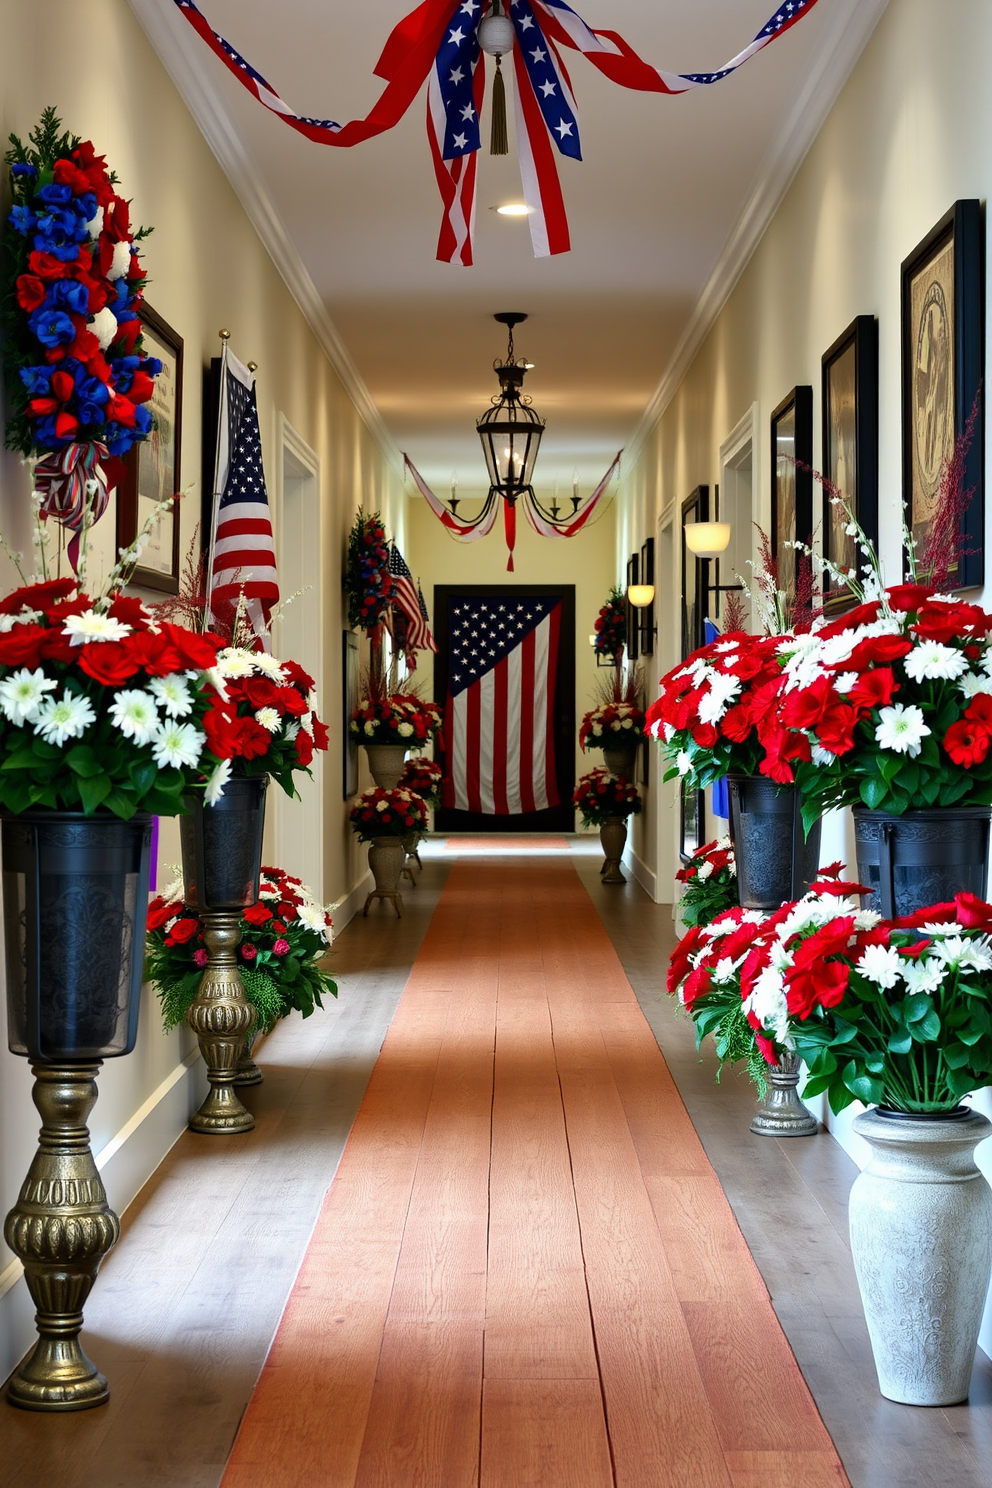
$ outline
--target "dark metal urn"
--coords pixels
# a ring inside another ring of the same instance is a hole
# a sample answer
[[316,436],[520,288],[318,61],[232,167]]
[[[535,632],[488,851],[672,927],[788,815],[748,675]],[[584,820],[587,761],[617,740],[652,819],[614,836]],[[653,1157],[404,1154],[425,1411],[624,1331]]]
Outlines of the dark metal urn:
[[863,897],[864,907],[881,913],[885,919],[910,914],[925,906],[950,901],[960,891],[970,891],[983,900],[987,892],[991,805],[911,810],[900,816],[856,807],[854,812],[858,880],[871,891]]
[[68,1412],[100,1405],[109,1398],[108,1383],[79,1347],[84,1305],[104,1257],[118,1239],[119,1227],[93,1159],[86,1121],[97,1096],[96,1078],[102,1059],[129,1054],[136,1039],[146,923],[151,842],[151,817],[142,813],[125,822],[108,813],[81,814],[37,809],[2,822],[3,895],[8,1007],[8,1038],[11,1051],[31,1059],[35,1081],[33,1097],[42,1119],[38,1150],[3,1231],[7,1243],[21,1261],[35,1307],[38,1345],[11,1378],[6,1396],[12,1404],[35,1411]]
[[190,814],[180,820],[185,903],[204,921],[204,942],[210,958],[186,1021],[198,1037],[211,1090],[190,1123],[192,1130],[209,1135],[233,1135],[253,1129],[254,1117],[243,1105],[234,1089],[256,1013],[246,997],[235,954],[241,939],[240,921],[244,909],[258,901],[267,775],[231,778],[214,806],[206,806],[198,797],[188,802]]
[[801,812],[801,798],[796,786],[778,784],[761,776],[728,775],[731,812],[731,827],[737,870],[739,898],[742,908],[777,909],[783,902],[800,898],[815,878],[819,862],[820,822],[813,823],[808,836],[804,836]]

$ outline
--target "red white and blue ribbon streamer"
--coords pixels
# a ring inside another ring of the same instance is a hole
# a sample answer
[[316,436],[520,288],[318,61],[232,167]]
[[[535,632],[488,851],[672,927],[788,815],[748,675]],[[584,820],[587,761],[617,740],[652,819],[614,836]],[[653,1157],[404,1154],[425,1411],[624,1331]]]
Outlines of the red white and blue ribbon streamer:
[[[491,8],[491,0],[425,0],[393,28],[374,71],[387,84],[368,116],[343,124],[296,114],[258,71],[212,28],[192,0],[173,0],[192,26],[246,89],[284,122],[314,142],[346,148],[393,128],[405,114],[427,80],[427,132],[444,211],[436,256],[443,261],[471,265],[477,161],[481,143],[479,124],[485,85],[483,57],[478,40],[478,25]],[[569,251],[568,225],[552,145],[563,155],[581,160],[576,104],[562,56],[563,49],[578,51],[613,82],[628,89],[674,95],[721,81],[810,12],[818,0],[785,0],[749,45],[717,71],[686,74],[668,72],[646,63],[616,31],[591,29],[564,0],[509,0],[516,41],[513,53],[518,154],[535,255],[541,257]]]

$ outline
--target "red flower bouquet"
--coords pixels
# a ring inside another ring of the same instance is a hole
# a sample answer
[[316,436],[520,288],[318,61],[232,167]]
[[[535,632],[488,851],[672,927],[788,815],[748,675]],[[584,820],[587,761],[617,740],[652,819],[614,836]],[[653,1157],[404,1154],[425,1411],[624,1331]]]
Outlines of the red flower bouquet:
[[701,648],[661,679],[659,698],[648,707],[646,718],[648,734],[661,740],[674,765],[665,778],[683,775],[691,786],[705,786],[733,771],[747,776],[762,773],[783,784],[794,779],[790,760],[811,757],[808,741],[782,727],[777,713],[782,683],[781,636],[751,636],[736,630]]
[[684,924],[690,927],[708,924],[720,913],[738,904],[737,872],[733,845],[729,836],[709,842],[696,850],[689,861],[676,875],[676,880],[684,885],[679,905],[679,914]]
[[[306,1018],[322,1003],[323,994],[338,995],[335,981],[317,965],[329,948],[332,936],[331,915],[299,880],[278,868],[263,867],[258,902],[244,911],[241,921],[242,940],[238,950],[239,970],[248,1000],[256,1010],[255,1034],[267,1032],[280,1019],[296,1009]],[[157,986],[166,1030],[184,1022],[209,958],[203,937],[204,923],[183,906],[180,880],[148,904],[145,977]]]
[[155,618],[138,600],[117,594],[93,600],[67,578],[25,585],[0,602],[0,807],[17,814],[34,806],[91,813],[100,808],[129,819],[137,810],[172,816],[182,811],[182,798],[199,785],[210,804],[221,792],[228,773],[214,736],[215,706],[223,683],[216,665],[220,640]]
[[393,583],[389,570],[389,548],[385,530],[378,512],[366,516],[363,510],[359,508],[349,538],[345,584],[348,601],[349,625],[371,635],[382,622],[391,602]]
[[580,810],[584,824],[600,826],[610,819],[625,818],[641,811],[641,799],[634,785],[602,768],[597,768],[581,778],[573,795],[573,802]]
[[413,694],[394,694],[390,696],[363,698],[350,719],[349,730],[359,743],[375,746],[387,745],[412,747],[427,743],[439,730],[442,722],[440,710],[432,703],[425,702]]
[[371,841],[378,837],[389,836],[401,837],[412,831],[423,832],[427,827],[427,808],[422,798],[410,789],[399,787],[390,790],[376,787],[362,793],[349,813],[351,826],[361,842]]
[[435,806],[439,805],[443,773],[441,765],[425,757],[417,757],[407,760],[399,783],[399,787],[410,791],[421,797],[427,806]]
[[594,649],[597,656],[603,656],[618,664],[627,642],[627,609],[624,591],[615,587],[611,592],[608,601],[601,609],[594,622],[595,638]]
[[328,749],[328,729],[317,717],[313,679],[294,661],[279,661],[260,650],[228,645],[217,657],[218,672],[223,681],[227,697],[218,700],[206,722],[210,748],[226,765],[226,779],[234,772],[247,776],[270,774],[290,797],[295,794],[293,772],[309,768],[315,751]]
[[599,748],[612,748],[627,742],[633,744],[643,736],[645,717],[643,712],[636,704],[621,701],[605,703],[594,708],[585,714],[580,727],[579,738],[580,747],[584,750]]

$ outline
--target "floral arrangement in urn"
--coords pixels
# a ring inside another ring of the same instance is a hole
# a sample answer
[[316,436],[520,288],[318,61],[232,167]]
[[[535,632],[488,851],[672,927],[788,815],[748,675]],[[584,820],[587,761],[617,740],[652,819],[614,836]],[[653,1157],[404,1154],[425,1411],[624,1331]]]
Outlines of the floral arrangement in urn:
[[173,816],[182,810],[182,798],[199,785],[211,805],[221,794],[230,769],[215,745],[216,719],[225,684],[218,666],[219,639],[157,619],[139,600],[112,592],[94,599],[79,590],[74,579],[64,578],[25,584],[0,602],[0,807],[17,814],[35,806],[90,814],[100,808],[126,819],[141,811]]
[[626,818],[641,811],[641,799],[635,786],[630,782],[602,768],[596,768],[580,779],[573,795],[573,804],[579,808],[584,824],[601,826],[611,819]]
[[727,836],[712,841],[698,848],[692,855],[689,862],[676,873],[676,881],[684,885],[678,907],[680,917],[686,926],[691,927],[708,924],[724,911],[738,904],[737,870],[732,839]]
[[246,776],[271,775],[289,796],[296,794],[292,774],[309,768],[316,750],[328,749],[328,729],[317,717],[314,681],[295,661],[279,661],[262,650],[228,645],[217,655],[217,670],[224,683],[225,697],[217,702],[206,722],[209,746],[226,766],[225,780],[233,773]]
[[435,704],[425,702],[414,694],[396,694],[387,696],[362,698],[350,720],[349,729],[359,743],[374,746],[412,746],[427,743],[440,729],[442,720],[440,711]]
[[600,610],[594,623],[595,637],[594,649],[597,656],[608,658],[614,665],[618,665],[627,642],[627,610],[624,590],[615,587],[611,590],[608,601]]
[[583,751],[598,748],[613,748],[628,742],[633,743],[639,740],[643,734],[645,722],[645,714],[636,703],[625,701],[602,703],[585,714],[580,727],[579,742]]
[[[267,1033],[277,1021],[296,1009],[305,1018],[322,1005],[322,995],[338,995],[335,981],[318,965],[332,942],[332,924],[330,911],[319,903],[301,880],[273,867],[263,867],[258,902],[245,910],[240,921],[241,941],[237,952],[239,971],[248,1000],[256,1011],[255,1033]],[[183,1023],[197,994],[208,959],[202,920],[183,906],[181,881],[177,881],[149,903],[144,977],[157,987],[166,1030]]]
[[415,757],[406,761],[399,784],[400,788],[409,790],[420,796],[426,805],[436,807],[440,801],[443,770],[441,765],[425,757]]
[[10,168],[12,203],[5,238],[11,288],[4,305],[7,394],[11,411],[7,426],[7,445],[26,455],[62,450],[77,443],[98,442],[112,456],[120,456],[149,433],[153,422],[147,405],[162,363],[141,353],[141,324],[137,315],[146,275],[136,248],[146,231],[131,229],[128,202],[116,192],[117,179],[90,142],[64,132],[54,109],[46,109],[27,146],[12,134],[6,160]]
[[370,842],[377,838],[386,836],[401,837],[412,831],[426,831],[428,821],[426,804],[419,794],[405,787],[389,789],[374,787],[361,794],[348,814],[350,823],[360,842]]
[[349,536],[345,581],[348,604],[349,625],[370,635],[382,624],[391,602],[393,583],[389,570],[389,547],[385,529],[378,512],[367,515],[360,507]]

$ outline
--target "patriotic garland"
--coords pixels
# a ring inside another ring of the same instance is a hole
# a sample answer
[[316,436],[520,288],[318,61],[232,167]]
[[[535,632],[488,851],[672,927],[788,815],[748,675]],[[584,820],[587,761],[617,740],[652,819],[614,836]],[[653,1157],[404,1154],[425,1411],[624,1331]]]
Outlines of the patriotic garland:
[[[471,265],[477,159],[481,144],[479,121],[486,84],[478,26],[492,11],[492,0],[425,0],[394,27],[374,71],[387,84],[368,116],[344,124],[295,114],[257,70],[212,28],[192,0],[173,0],[187,20],[244,87],[288,125],[316,143],[346,148],[393,128],[406,113],[424,82],[428,81],[427,134],[444,210],[436,258]],[[613,82],[628,89],[675,95],[722,80],[806,15],[818,0],[784,0],[750,44],[716,72],[673,74],[646,64],[617,32],[591,29],[564,0],[510,0],[509,11],[513,26],[516,128],[522,179],[535,256],[548,256],[569,251],[568,224],[552,146],[562,155],[581,160],[576,103],[561,52],[576,50]]]

